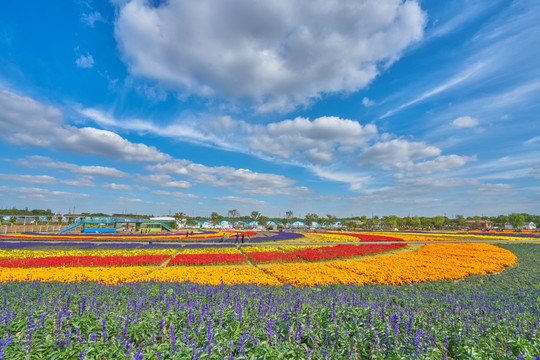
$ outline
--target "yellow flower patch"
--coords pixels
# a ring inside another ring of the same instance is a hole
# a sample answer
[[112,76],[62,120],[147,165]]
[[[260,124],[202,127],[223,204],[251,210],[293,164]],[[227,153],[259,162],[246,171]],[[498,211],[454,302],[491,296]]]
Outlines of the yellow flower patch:
[[12,259],[29,258],[57,257],[64,256],[110,256],[114,255],[127,256],[152,255],[175,255],[180,249],[123,249],[121,250],[115,249],[93,250],[95,249],[83,250],[18,250],[20,249],[8,250],[0,249],[0,258],[8,258]]
[[273,252],[280,251],[280,248],[276,246],[245,246],[247,247],[242,247],[241,250],[246,253],[257,252]]
[[360,239],[357,238],[353,236],[344,235],[340,234],[333,234],[317,233],[315,234],[321,237],[320,239],[313,239],[313,242],[360,242]]
[[110,284],[115,284],[119,282],[123,282],[136,281],[152,271],[149,267],[136,266],[134,267],[74,267],[70,268],[64,267],[32,268],[2,268],[0,272],[0,282],[15,281],[57,281],[62,282],[85,281],[95,281]]
[[276,278],[268,275],[257,268],[249,266],[200,266],[198,267],[175,267],[158,269],[140,279],[143,280],[172,281],[190,281],[201,284],[214,285],[218,285],[224,283],[228,285],[244,283],[249,284],[274,285],[279,285],[280,283]]
[[240,252],[236,247],[230,246],[232,247],[214,247],[196,248],[192,248],[182,249],[181,254],[239,254]]

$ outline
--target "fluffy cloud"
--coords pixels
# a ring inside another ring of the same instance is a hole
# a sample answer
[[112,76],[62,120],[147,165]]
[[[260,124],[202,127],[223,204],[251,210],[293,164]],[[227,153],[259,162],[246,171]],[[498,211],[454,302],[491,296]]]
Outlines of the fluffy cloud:
[[121,184],[111,183],[109,184],[104,184],[103,187],[115,190],[131,190],[132,188],[132,186],[125,184]]
[[354,91],[368,84],[386,66],[397,59],[407,46],[422,38],[426,18],[417,2],[392,0],[337,1],[279,0],[267,2],[261,1],[236,0],[225,3],[218,0],[188,1],[172,0],[155,5],[144,0],[135,0],[121,3],[115,25],[115,37],[132,74],[154,79],[168,86],[190,93],[205,95],[215,93],[234,98],[250,98],[261,105],[261,110],[270,110],[302,103],[323,93],[347,91]]
[[173,192],[158,190],[154,191],[151,192],[156,195],[168,196],[172,196],[178,198],[191,198],[191,199],[195,198],[199,198],[199,196],[198,195],[185,193],[179,192]]
[[92,177],[85,176],[87,177],[83,177],[76,179],[70,179],[62,180],[61,183],[66,185],[80,187],[94,187],[95,183],[92,181]]
[[55,198],[67,199],[80,198],[87,198],[89,194],[80,194],[68,192],[60,191],[53,191],[45,189],[39,188],[34,188],[19,187],[11,189],[20,199],[41,200],[48,201]]
[[462,166],[468,162],[477,160],[476,156],[469,156],[449,155],[447,156],[440,156],[432,160],[423,162],[417,163],[407,169],[409,176],[423,176],[428,175],[435,174],[448,171]]
[[173,180],[171,176],[166,174],[149,174],[151,175],[138,176],[141,180],[146,182],[158,185],[161,187],[170,188],[176,188],[185,189],[191,187],[191,183],[185,181],[181,181]]
[[254,150],[272,154],[285,158],[290,158],[293,154],[302,155],[312,163],[327,163],[333,160],[335,151],[350,152],[363,145],[378,134],[376,126],[370,124],[363,126],[355,121],[333,117],[322,117],[311,120],[299,117],[292,120],[286,120],[251,129],[250,148]]
[[105,20],[101,14],[97,11],[93,11],[93,12],[83,14],[81,18],[81,21],[87,25],[91,27],[94,27],[96,22],[100,22],[101,21],[105,22]]
[[397,169],[409,167],[413,165],[412,161],[436,156],[440,154],[441,150],[434,146],[429,145],[423,142],[411,142],[400,139],[395,139],[390,141],[377,143],[372,146],[367,148],[358,156],[357,161],[359,166],[372,167],[379,167],[385,169]]
[[83,154],[99,155],[105,157],[112,157],[127,161],[156,162],[167,160],[170,156],[159,151],[155,148],[139,143],[132,143],[113,132],[89,127],[81,128],[65,125],[60,110],[43,104],[27,97],[20,96],[9,91],[0,89],[0,133],[0,137],[11,143],[19,145],[46,147]]
[[451,124],[452,127],[459,128],[472,128],[478,126],[479,123],[478,119],[468,116],[464,116],[462,117],[456,118]]
[[111,167],[78,165],[70,163],[55,161],[48,157],[35,155],[37,156],[30,156],[24,159],[18,161],[18,164],[28,167],[35,168],[58,169],[68,170],[71,172],[91,177],[98,177],[121,178],[126,177],[126,173]]
[[170,176],[165,174],[173,174],[187,177],[198,183],[210,184],[212,186],[227,187],[239,192],[253,194],[272,195],[291,194],[300,195],[305,194],[309,189],[302,187],[291,188],[295,181],[284,176],[280,175],[254,172],[248,169],[237,169],[225,166],[214,167],[210,167],[180,159],[164,163],[148,166],[147,169],[158,174],[146,176],[147,179],[153,179],[158,184],[166,181],[170,181]]
[[80,55],[76,60],[76,65],[81,68],[92,68],[94,65],[94,60],[92,56],[93,55],[88,54],[86,55]]
[[0,179],[10,181],[20,182],[34,184],[39,185],[43,185],[52,184],[56,182],[56,178],[46,175],[27,175],[5,174],[0,174]]

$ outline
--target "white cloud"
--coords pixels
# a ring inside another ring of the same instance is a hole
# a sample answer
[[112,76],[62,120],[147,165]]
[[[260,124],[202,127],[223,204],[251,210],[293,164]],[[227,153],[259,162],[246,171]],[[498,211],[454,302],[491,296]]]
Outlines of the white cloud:
[[311,121],[306,118],[299,117],[292,120],[286,120],[269,124],[265,126],[254,127],[251,131],[251,136],[249,142],[251,149],[279,156],[283,158],[289,158],[295,155],[301,160],[305,158],[313,164],[332,162],[335,151],[344,152],[351,152],[365,144],[377,135],[377,129],[375,125],[370,124],[363,126],[356,121],[334,117],[320,117]]
[[109,188],[115,190],[131,190],[133,187],[129,185],[125,184],[121,184],[111,183],[109,184],[104,184],[103,187],[105,188]]
[[441,173],[446,172],[465,165],[468,162],[477,160],[476,156],[468,156],[450,155],[445,156],[439,156],[432,160],[417,163],[407,169],[408,175],[411,176],[422,176]]
[[292,120],[285,120],[264,125],[254,125],[225,116],[202,118],[190,123],[176,123],[171,125],[161,126],[139,119],[118,120],[108,113],[95,109],[83,109],[79,112],[103,126],[141,132],[149,132],[160,136],[169,137],[201,145],[210,146],[231,151],[247,153],[264,158],[277,156],[282,159],[291,159],[295,161],[308,161],[314,164],[321,163],[328,163],[334,160],[335,152],[345,153],[353,151],[378,135],[377,128],[374,124],[362,125],[356,121],[332,116],[319,117],[312,120],[300,116]]
[[60,149],[77,153],[99,155],[105,157],[119,158],[131,162],[155,162],[167,160],[170,156],[160,152],[154,147],[139,143],[133,143],[123,138],[114,132],[88,127],[82,128],[68,127],[65,136],[58,138],[58,145]]
[[254,3],[246,0],[236,0],[225,3],[218,0],[208,0],[193,2],[170,0],[156,7],[143,0],[120,3],[115,28],[115,35],[125,60],[133,74],[157,80],[166,86],[190,93],[205,95],[214,93],[233,98],[250,98],[260,105],[260,110],[281,109],[303,103],[324,93],[354,91],[365,86],[378,75],[380,70],[397,59],[406,47],[422,38],[426,18],[416,1],[370,0],[359,2],[337,1],[330,2],[301,0],[297,1],[284,0]]
[[468,116],[461,116],[463,117],[456,118],[450,125],[456,128],[472,128],[478,126],[479,123],[478,119]]
[[163,182],[162,186],[168,188],[173,188],[186,189],[191,187],[191,183],[190,183],[186,181],[172,181],[164,183]]
[[94,60],[92,56],[92,55],[87,53],[86,55],[80,55],[75,61],[77,66],[81,68],[92,68],[94,65]]
[[486,62],[479,62],[468,67],[462,71],[448,79],[441,84],[431,89],[426,91],[412,100],[400,105],[399,106],[388,111],[380,117],[385,118],[390,116],[404,109],[422,101],[438,94],[446,91],[472,78],[477,74],[486,66]]
[[63,184],[71,186],[82,187],[94,187],[95,183],[92,181],[92,177],[87,176],[76,179],[68,179],[60,181]]
[[200,196],[194,194],[190,194],[181,192],[172,192],[160,190],[156,190],[151,192],[156,195],[167,196],[172,196],[178,198],[191,198],[189,199],[199,198]]
[[78,165],[70,163],[55,161],[48,157],[35,155],[37,156],[30,156],[24,159],[18,160],[17,164],[32,168],[61,169],[69,170],[71,172],[91,177],[98,177],[121,178],[126,177],[126,173],[111,167]]
[[187,160],[178,159],[173,161],[147,166],[148,171],[158,173],[152,175],[144,176],[144,178],[158,184],[171,181],[171,177],[166,174],[172,174],[186,177],[197,183],[201,183],[219,187],[227,187],[235,191],[252,194],[296,194],[301,195],[306,193],[307,189],[302,187],[290,187],[296,182],[284,176],[280,175],[265,173],[260,173],[247,169],[236,169],[228,166],[208,167],[204,165],[193,163]]
[[39,188],[35,188],[18,187],[10,190],[17,194],[18,194],[19,198],[24,199],[49,201],[55,198],[67,199],[80,198],[84,198],[88,197],[88,194],[80,194],[68,192],[60,191],[54,191],[46,189]]
[[27,175],[5,174],[0,174],[0,179],[10,181],[20,182],[34,184],[39,185],[43,185],[52,184],[56,182],[56,178],[46,175]]
[[379,167],[385,169],[397,169],[409,167],[413,165],[413,161],[426,158],[437,156],[441,153],[440,149],[434,146],[429,145],[423,142],[411,142],[400,139],[396,139],[386,142],[379,142],[368,148],[364,149],[357,159],[357,164],[362,167]]
[[366,107],[368,107],[374,105],[375,103],[374,101],[369,99],[370,98],[364,97],[362,101],[362,104]]
[[86,24],[91,27],[94,27],[96,22],[105,22],[105,20],[101,14],[101,13],[97,11],[94,11],[89,13],[83,14],[81,18],[82,22]]
[[119,202],[123,203],[128,202],[134,202],[138,203],[144,201],[138,198],[119,197],[116,200]]
[[[143,175],[138,177],[143,181],[154,184],[161,186],[159,187],[186,189],[191,187],[191,183],[184,181],[173,180],[172,176],[165,174],[152,174],[148,175]],[[158,166],[160,165],[155,165]]]
[[112,157],[127,161],[156,162],[167,160],[170,156],[161,152],[154,147],[139,143],[132,143],[113,132],[89,127],[79,128],[64,124],[61,112],[56,108],[44,105],[30,98],[17,95],[9,91],[1,89],[0,94],[0,137],[11,143],[20,145],[46,147],[83,154],[99,155],[105,157]]

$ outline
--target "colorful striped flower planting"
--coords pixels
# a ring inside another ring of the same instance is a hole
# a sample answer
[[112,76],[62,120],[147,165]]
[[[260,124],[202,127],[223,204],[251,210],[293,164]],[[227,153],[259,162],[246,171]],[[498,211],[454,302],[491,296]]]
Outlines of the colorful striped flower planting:
[[238,253],[234,254],[226,253],[215,253],[211,254],[180,254],[174,257],[167,265],[198,265],[221,264],[236,264],[247,263],[247,258],[242,254]]
[[8,268],[31,267],[53,267],[66,266],[70,267],[91,266],[129,266],[152,265],[158,265],[171,258],[171,255],[143,255],[129,256],[111,255],[109,256],[64,256],[54,257],[32,258],[22,258],[16,259],[0,258],[0,267]]
[[305,259],[309,261],[317,261],[335,259],[333,255],[316,250],[317,249],[307,248],[309,249],[300,250],[296,250],[292,252],[292,254]]
[[318,248],[317,251],[318,251],[340,258],[352,257],[378,253],[389,251],[401,248],[407,245],[403,243],[395,243],[393,244],[373,244],[353,245],[343,244],[332,246],[326,246]]
[[246,255],[255,263],[277,263],[294,262],[303,261],[293,254],[281,251],[263,251],[261,252],[250,252]]

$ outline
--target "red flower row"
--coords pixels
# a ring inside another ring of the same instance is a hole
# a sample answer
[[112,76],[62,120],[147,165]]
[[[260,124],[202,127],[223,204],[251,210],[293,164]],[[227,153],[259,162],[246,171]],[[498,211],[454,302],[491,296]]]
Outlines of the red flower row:
[[359,241],[404,241],[403,239],[387,236],[381,235],[361,234],[357,233],[335,232],[326,232],[326,234],[343,235],[355,237],[359,239],[361,240]]
[[398,249],[407,245],[403,243],[395,243],[391,244],[375,244],[353,245],[345,245],[327,246],[319,248],[317,250],[336,257],[352,257],[384,252],[397,249]]
[[251,252],[247,255],[256,263],[284,262],[297,262],[302,260],[292,253],[288,253],[280,251],[266,251],[262,252]]
[[167,265],[196,265],[219,264],[232,264],[243,263],[247,262],[247,258],[242,254],[232,254],[221,253],[217,254],[180,254],[173,258]]
[[42,258],[0,259],[0,267],[18,268],[19,267],[50,267],[67,266],[71,267],[82,266],[100,266],[151,265],[158,265],[170,258],[170,255],[142,255],[130,256],[112,255],[110,256],[70,256],[48,257]]
[[293,251],[292,254],[303,258],[309,261],[315,261],[326,260],[335,259],[335,257],[333,256],[314,249],[303,249],[305,250],[301,250]]

